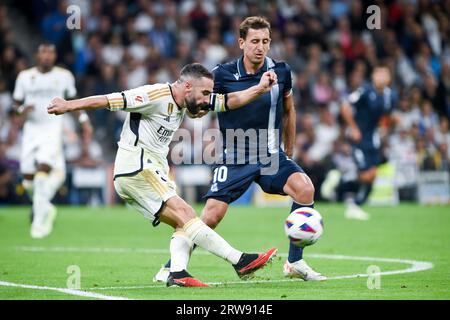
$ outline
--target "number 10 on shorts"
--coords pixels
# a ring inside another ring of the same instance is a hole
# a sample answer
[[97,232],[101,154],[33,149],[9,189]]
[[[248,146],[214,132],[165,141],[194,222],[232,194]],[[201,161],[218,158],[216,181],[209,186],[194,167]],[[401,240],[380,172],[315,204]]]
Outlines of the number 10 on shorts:
[[213,183],[220,182],[225,182],[227,179],[227,174],[228,168],[225,166],[220,166],[222,167],[215,168],[214,171]]

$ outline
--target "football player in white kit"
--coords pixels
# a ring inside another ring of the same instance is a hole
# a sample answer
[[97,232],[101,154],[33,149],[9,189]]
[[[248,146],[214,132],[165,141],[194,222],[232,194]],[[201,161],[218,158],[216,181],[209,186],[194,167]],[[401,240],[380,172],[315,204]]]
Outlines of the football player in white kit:
[[[64,182],[66,173],[63,149],[63,117],[53,117],[47,113],[47,106],[53,97],[75,98],[76,94],[75,80],[71,72],[65,69],[55,66],[56,56],[56,47],[52,44],[45,43],[38,46],[37,57],[37,66],[21,71],[16,80],[13,96],[15,110],[25,117],[21,155],[20,169],[23,176],[23,185],[32,200],[32,222],[30,235],[34,238],[42,238],[48,235],[52,230],[57,211],[51,200]],[[83,111],[79,118],[84,130],[91,130],[88,117]]]
[[147,85],[121,92],[68,101],[60,98],[53,99],[48,107],[48,113],[59,114],[76,110],[107,108],[111,111],[121,110],[129,112],[123,126],[115,162],[114,175],[115,188],[120,197],[134,207],[156,226],[161,221],[175,228],[170,247],[172,262],[167,286],[203,287],[208,285],[194,278],[186,271],[190,255],[185,248],[191,248],[193,243],[226,260],[232,264],[239,277],[246,278],[269,262],[278,250],[274,247],[263,253],[255,254],[244,253],[235,249],[197,217],[193,208],[177,195],[175,183],[170,179],[167,158],[170,143],[174,133],[179,127],[186,112],[191,118],[203,115],[209,110],[218,112],[243,106],[267,91],[278,81],[274,72],[268,71],[262,77],[260,83],[246,90],[225,95],[213,94],[213,75],[202,65],[196,63],[185,66],[181,71],[180,78],[174,83]]

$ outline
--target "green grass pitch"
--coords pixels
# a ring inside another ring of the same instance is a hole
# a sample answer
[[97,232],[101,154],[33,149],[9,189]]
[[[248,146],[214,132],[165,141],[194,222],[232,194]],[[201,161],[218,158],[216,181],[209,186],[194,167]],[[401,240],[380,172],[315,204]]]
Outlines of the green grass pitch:
[[[104,208],[60,207],[54,231],[48,238],[33,241],[29,235],[29,207],[0,208],[0,299],[88,299],[116,297],[131,299],[175,299],[179,300],[200,299],[224,300],[233,299],[301,300],[308,299],[450,299],[450,206],[424,206],[405,204],[394,207],[375,207],[367,208],[372,214],[371,220],[366,222],[344,219],[342,205],[318,203],[315,207],[324,215],[325,233],[318,242],[305,250],[305,257],[309,264],[332,279],[322,282],[286,281],[282,274],[282,266],[286,256],[288,245],[283,229],[283,222],[288,213],[287,208],[264,208],[232,206],[217,231],[235,247],[244,251],[261,251],[275,245],[280,251],[271,266],[257,272],[256,277],[248,282],[240,281],[228,263],[202,250],[193,251],[189,271],[201,280],[215,284],[210,288],[167,288],[163,285],[151,282],[153,275],[168,257],[170,228],[162,224],[155,228],[138,213],[125,207]],[[66,290],[72,276],[70,266],[79,267],[81,290]],[[377,284],[376,279],[364,276],[370,266],[380,269],[379,289],[369,289],[368,284]],[[196,206],[198,213],[202,207]]]

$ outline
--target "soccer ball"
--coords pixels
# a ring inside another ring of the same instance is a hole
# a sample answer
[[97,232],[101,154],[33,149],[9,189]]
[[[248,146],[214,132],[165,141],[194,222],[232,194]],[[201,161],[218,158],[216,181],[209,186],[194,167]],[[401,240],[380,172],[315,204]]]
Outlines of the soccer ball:
[[285,221],[285,232],[288,237],[292,243],[300,247],[308,246],[314,244],[321,236],[323,232],[323,220],[321,214],[317,210],[307,207],[302,207],[292,211]]

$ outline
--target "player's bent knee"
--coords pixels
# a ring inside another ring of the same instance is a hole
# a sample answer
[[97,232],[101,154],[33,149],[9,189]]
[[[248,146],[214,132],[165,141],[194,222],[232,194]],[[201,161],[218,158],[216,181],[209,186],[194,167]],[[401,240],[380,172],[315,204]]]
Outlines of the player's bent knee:
[[216,228],[218,224],[219,224],[222,219],[222,217],[219,217],[215,215],[211,215],[211,214],[206,216],[204,215],[201,216],[201,220],[212,229]]
[[38,164],[37,169],[38,171],[48,173],[52,170],[51,166],[47,165],[49,164],[40,163],[42,164]]
[[364,183],[370,184],[374,182],[375,180],[377,171],[376,168],[371,168],[363,172],[361,172],[360,177],[360,181]]
[[309,204],[313,202],[314,201],[314,197],[315,189],[312,183],[305,183],[307,184],[303,184],[296,194],[297,194],[297,197],[296,202],[304,204]]
[[32,181],[34,178],[34,174],[23,174],[23,180],[26,181]]
[[196,216],[194,209],[190,206],[182,199],[177,196],[169,199],[166,203],[165,213],[173,220],[176,221],[176,226],[180,228],[186,223],[191,220],[195,218]]
[[208,201],[207,204],[204,209],[201,216],[202,221],[211,228],[213,228],[213,229],[220,223],[224,216],[226,212],[228,204],[218,203],[212,203]]
[[306,175],[302,175],[291,182],[288,188],[288,194],[292,196],[294,200],[298,203],[305,204],[309,204],[314,201],[314,197],[315,189],[313,184],[310,179]]

